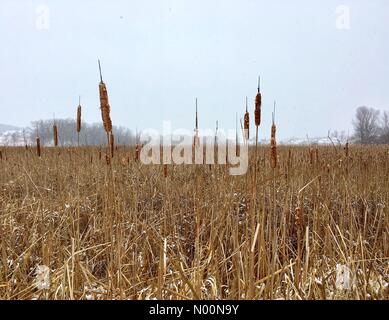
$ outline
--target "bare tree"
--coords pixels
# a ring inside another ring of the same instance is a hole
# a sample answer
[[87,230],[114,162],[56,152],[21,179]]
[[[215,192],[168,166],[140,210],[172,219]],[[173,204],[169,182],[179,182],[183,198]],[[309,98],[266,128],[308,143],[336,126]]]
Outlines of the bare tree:
[[368,144],[377,142],[378,140],[380,128],[379,125],[379,111],[369,107],[364,106],[357,108],[355,119],[353,120],[354,132],[355,137],[357,142],[364,144]]
[[388,111],[384,111],[382,115],[381,124],[381,139],[380,139],[382,143],[389,143],[389,113]]

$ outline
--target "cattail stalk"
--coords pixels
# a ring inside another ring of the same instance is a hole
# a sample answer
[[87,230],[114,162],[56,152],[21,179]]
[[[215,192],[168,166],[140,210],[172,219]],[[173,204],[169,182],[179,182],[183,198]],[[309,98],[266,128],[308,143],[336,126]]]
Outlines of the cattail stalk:
[[198,114],[197,101],[197,97],[196,100],[196,104],[195,121],[195,134],[193,144],[194,147],[198,147],[199,145],[199,136],[198,131],[199,133],[198,124]]
[[79,104],[77,108],[77,126],[76,131],[77,129],[78,147],[79,145],[79,140],[81,139],[79,139],[81,128],[81,112],[80,97],[79,98]]
[[113,158],[114,154],[114,136],[112,132],[112,130],[109,134],[109,138],[110,154],[111,158]]

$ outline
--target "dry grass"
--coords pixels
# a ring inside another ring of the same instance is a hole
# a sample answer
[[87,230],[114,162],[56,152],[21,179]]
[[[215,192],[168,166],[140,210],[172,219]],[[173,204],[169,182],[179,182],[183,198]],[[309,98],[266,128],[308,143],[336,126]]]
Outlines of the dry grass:
[[[371,146],[360,147],[349,145],[345,157],[345,150],[332,147],[318,147],[318,157],[312,159],[309,147],[277,147],[277,168],[271,169],[269,147],[258,147],[258,173],[254,174],[254,162],[246,176],[230,177],[226,166],[145,166],[136,160],[135,148],[119,146],[112,159],[98,148],[45,148],[40,158],[36,157],[34,148],[2,148],[0,164],[0,299],[190,299],[194,298],[213,299],[388,299],[388,257],[389,147]],[[349,284],[344,277],[348,272],[351,278]]]

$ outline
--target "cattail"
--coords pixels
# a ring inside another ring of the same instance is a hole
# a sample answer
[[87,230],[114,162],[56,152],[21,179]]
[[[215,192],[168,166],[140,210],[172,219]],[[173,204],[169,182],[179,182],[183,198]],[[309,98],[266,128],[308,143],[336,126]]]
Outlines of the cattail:
[[313,148],[310,148],[309,152],[310,154],[310,164],[313,165],[314,159],[314,152]]
[[140,145],[136,144],[135,151],[135,161],[138,161],[139,159],[140,149],[139,151],[139,146]]
[[[273,169],[277,167],[277,155],[276,138],[276,127],[274,119],[275,117],[274,111],[272,117],[271,136],[271,166]],[[275,102],[274,104],[274,110],[275,108]]]
[[271,140],[271,166],[273,169],[277,167],[277,152],[276,141],[273,137]]
[[193,144],[194,147],[199,146],[198,126],[198,116],[197,101],[197,97],[196,100],[196,104],[195,121],[195,134]]
[[104,128],[107,134],[112,131],[112,122],[110,118],[110,106],[108,100],[108,96],[106,86],[102,79],[101,69],[100,65],[100,61],[98,61],[99,62],[100,80],[101,80],[99,84],[100,102],[102,118]]
[[0,160],[4,159],[3,158],[2,151],[0,149]]
[[167,164],[164,164],[163,169],[164,176],[166,179],[168,175],[168,171]]
[[113,159],[114,153],[114,136],[111,131],[109,134],[109,138],[110,154]]
[[303,222],[302,211],[300,207],[296,207],[295,212],[295,226],[299,228],[301,228],[303,224]]
[[99,153],[98,154],[99,160],[101,160],[102,154],[101,149],[99,149]]
[[109,154],[106,153],[105,157],[106,161],[106,164],[109,165],[110,165],[111,162],[110,161],[111,156],[110,158]]
[[80,133],[81,129],[81,105],[78,105],[77,110],[77,133]]
[[255,119],[255,126],[257,127],[260,125],[261,121],[261,107],[262,99],[260,91],[260,78],[259,76],[258,83],[258,91],[255,100],[255,113],[254,111]]
[[37,152],[37,156],[40,157],[41,157],[41,151],[40,138],[38,137],[36,138]]
[[57,147],[58,145],[58,129],[56,124],[54,122],[53,129],[53,134],[54,146]]
[[246,140],[249,140],[249,115],[247,103],[247,95],[246,97],[246,111],[244,115],[244,128],[245,136]]
[[348,140],[345,145],[345,154],[348,159],[349,153],[349,145]]
[[291,165],[292,155],[291,149],[289,147],[288,153],[288,157],[287,162],[289,167]]

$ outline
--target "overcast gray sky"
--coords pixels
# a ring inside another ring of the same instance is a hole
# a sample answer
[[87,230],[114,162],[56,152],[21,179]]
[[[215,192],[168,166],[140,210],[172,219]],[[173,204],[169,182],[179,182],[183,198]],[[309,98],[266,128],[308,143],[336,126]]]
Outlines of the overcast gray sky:
[[[235,112],[244,113],[244,101],[247,94],[252,120],[258,73],[260,74],[263,99],[263,124],[260,136],[269,136],[273,100],[277,101],[276,119],[279,138],[327,135],[327,130],[352,130],[351,121],[357,106],[366,105],[380,109],[389,109],[389,1],[385,0],[316,0],[270,1],[248,0],[208,0],[52,1],[0,0],[0,123],[26,126],[33,120],[53,117],[74,117],[80,93],[84,120],[90,122],[100,121],[98,86],[99,80],[97,58],[101,59],[104,80],[108,89],[113,123],[131,128],[162,127],[162,120],[171,120],[174,128],[193,128],[195,96],[199,102],[200,127],[213,128],[216,120],[224,129],[235,128]],[[349,29],[339,29],[339,14],[336,10],[341,5],[348,6],[350,14]]]

